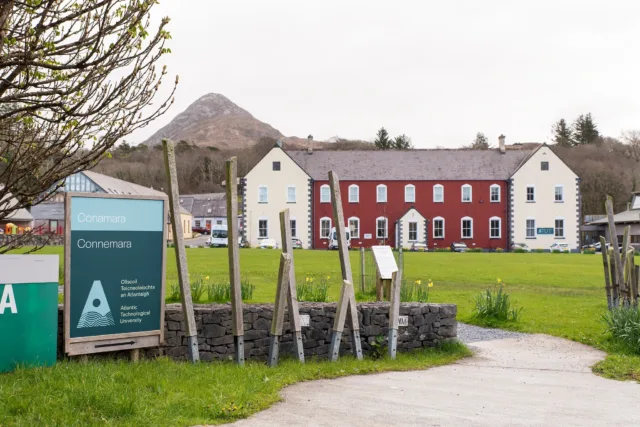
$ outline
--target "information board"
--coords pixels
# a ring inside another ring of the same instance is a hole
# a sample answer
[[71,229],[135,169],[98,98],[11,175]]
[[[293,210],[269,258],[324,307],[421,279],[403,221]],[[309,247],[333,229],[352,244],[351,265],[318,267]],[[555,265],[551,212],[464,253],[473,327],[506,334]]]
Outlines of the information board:
[[538,235],[553,235],[554,233],[554,228],[537,228],[537,230],[536,230]]
[[66,199],[65,286],[65,345],[67,354],[74,355],[157,346],[163,342],[167,205],[167,198],[117,195],[68,193]]
[[373,254],[378,270],[380,274],[380,278],[384,280],[388,280],[392,279],[394,273],[398,271],[398,267],[394,256],[392,250],[390,246],[372,246],[372,250]]
[[49,366],[55,364],[57,355],[58,311],[58,283],[59,257],[55,255],[1,255],[0,263],[0,373],[12,370],[17,366]]

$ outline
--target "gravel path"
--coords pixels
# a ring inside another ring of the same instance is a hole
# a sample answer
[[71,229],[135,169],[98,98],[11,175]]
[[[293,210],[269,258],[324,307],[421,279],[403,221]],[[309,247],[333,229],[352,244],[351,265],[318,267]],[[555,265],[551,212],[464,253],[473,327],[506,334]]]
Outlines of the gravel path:
[[457,333],[460,340],[466,344],[478,342],[522,337],[526,335],[522,333],[507,331],[499,329],[485,328],[458,322]]

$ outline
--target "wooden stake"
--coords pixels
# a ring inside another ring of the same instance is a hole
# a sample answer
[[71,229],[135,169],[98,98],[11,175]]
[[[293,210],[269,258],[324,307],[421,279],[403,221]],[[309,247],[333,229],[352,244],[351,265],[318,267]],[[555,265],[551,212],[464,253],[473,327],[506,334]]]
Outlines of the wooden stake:
[[190,285],[182,224],[180,212],[179,193],[175,155],[175,150],[173,142],[166,139],[162,139],[165,165],[168,183],[170,215],[175,245],[176,263],[178,272],[178,276],[182,297],[182,307],[185,318],[188,353],[190,361],[194,363],[199,361],[199,354],[197,338],[197,330],[191,294]]
[[634,307],[636,307],[637,308],[640,302],[640,266],[634,266],[635,274],[634,273],[635,292],[635,296]]
[[[614,284],[615,282],[620,291],[624,285],[624,271],[617,241],[617,232],[614,218],[613,207],[613,202],[611,197],[607,195],[607,199],[605,205],[608,219],[609,231],[611,242],[611,247],[613,251],[613,257],[616,274]],[[619,301],[616,301],[616,308],[618,305]],[[613,267],[612,269],[612,275],[613,273]]]
[[612,290],[612,304],[614,308],[619,307],[619,299],[620,295],[619,291],[618,278],[616,267],[613,257],[614,250],[610,248],[607,250],[608,254],[610,268],[611,272]]
[[379,270],[376,264],[376,301],[381,302],[379,301],[383,301],[384,296],[383,287],[383,281],[380,274]]
[[288,286],[291,264],[291,255],[283,252],[281,256],[278,277],[276,299],[274,307],[272,320],[270,346],[268,364],[271,368],[277,366],[279,354],[279,348],[280,338],[283,333],[284,314],[286,307],[287,286]]
[[338,305],[334,322],[332,339],[329,351],[329,356],[331,361],[337,361],[339,354],[339,349],[344,323],[344,317],[348,309],[350,316],[352,340],[352,347],[355,358],[362,360],[362,353],[357,312],[357,309],[353,287],[353,280],[349,254],[346,239],[346,231],[338,175],[333,171],[329,171],[329,177],[334,217],[335,224],[338,241],[338,245],[343,281],[343,285],[341,291],[341,298]]
[[606,240],[602,235],[600,238],[601,252],[603,260],[603,264],[605,281],[605,288],[606,292],[608,309],[611,310],[613,306],[612,305],[612,289],[610,275],[610,269],[608,252],[606,248]]
[[226,162],[226,189],[227,211],[228,245],[228,254],[231,291],[232,327],[234,337],[235,355],[235,360],[237,364],[244,365],[244,327],[243,304],[241,291],[239,259],[238,227],[237,170],[237,158],[233,157]]
[[364,247],[360,247],[360,259],[361,281],[361,292],[364,294],[366,291],[366,287],[365,278],[366,280],[365,271],[365,251]]
[[139,349],[132,349],[130,352],[130,359],[132,363],[138,363],[140,352],[139,354]]
[[401,290],[402,274],[402,269],[401,269],[393,275],[393,281],[390,298],[389,319],[388,346],[388,354],[391,359],[396,359],[397,341],[397,335],[399,324],[400,288]]

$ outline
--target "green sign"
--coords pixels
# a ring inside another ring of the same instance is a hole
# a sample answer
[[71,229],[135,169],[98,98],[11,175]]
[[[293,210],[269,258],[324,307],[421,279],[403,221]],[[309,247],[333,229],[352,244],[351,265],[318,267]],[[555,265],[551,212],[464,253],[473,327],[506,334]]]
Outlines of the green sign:
[[[68,291],[67,337],[70,344],[66,351],[71,354],[80,354],[78,348],[72,349],[74,342],[86,343],[89,336],[99,340],[125,338],[129,336],[162,335],[164,314],[164,274],[166,207],[164,198],[143,199],[120,196],[87,197],[87,195],[69,195],[67,203],[69,229],[67,242],[69,270]],[[83,353],[109,351],[146,346],[134,340],[124,340],[120,342],[99,343],[92,346],[80,345]]]
[[554,233],[554,228],[537,228],[537,234],[540,235],[553,235]]
[[47,366],[55,364],[57,353],[58,314],[58,271],[59,259],[57,255],[38,256],[34,255],[2,255],[0,261],[0,372],[12,371],[16,366]]

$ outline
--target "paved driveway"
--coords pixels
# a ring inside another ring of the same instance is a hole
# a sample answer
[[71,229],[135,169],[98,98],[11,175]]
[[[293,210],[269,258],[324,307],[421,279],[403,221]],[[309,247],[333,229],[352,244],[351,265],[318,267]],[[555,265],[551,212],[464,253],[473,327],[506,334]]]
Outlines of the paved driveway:
[[607,380],[592,374],[590,367],[605,356],[602,352],[574,342],[542,335],[516,335],[505,338],[468,344],[477,354],[456,364],[421,371],[358,376],[296,384],[282,391],[283,402],[246,420],[232,424],[240,426],[489,426],[640,426],[640,384]]

